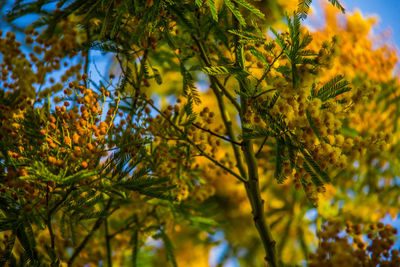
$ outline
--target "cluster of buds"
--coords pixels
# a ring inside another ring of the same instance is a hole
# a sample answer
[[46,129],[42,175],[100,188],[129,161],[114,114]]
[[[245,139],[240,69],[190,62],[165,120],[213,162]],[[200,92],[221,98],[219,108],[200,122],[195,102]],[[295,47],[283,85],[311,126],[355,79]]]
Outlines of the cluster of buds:
[[372,224],[368,227],[358,224],[346,223],[346,235],[343,236],[340,222],[331,221],[322,226],[322,230],[318,234],[320,243],[315,253],[311,254],[309,258],[310,259],[309,266],[338,266],[342,265],[349,266],[399,266],[400,262],[399,251],[392,248],[394,244],[394,237],[398,231],[390,225],[385,225],[382,223]]

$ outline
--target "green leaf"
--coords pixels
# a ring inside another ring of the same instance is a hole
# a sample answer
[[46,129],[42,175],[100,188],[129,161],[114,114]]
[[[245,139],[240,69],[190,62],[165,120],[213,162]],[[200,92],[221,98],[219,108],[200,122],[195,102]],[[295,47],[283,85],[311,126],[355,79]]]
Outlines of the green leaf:
[[198,7],[202,6],[202,5],[204,1],[205,0],[195,0],[195,2]]
[[157,84],[161,85],[162,83],[162,78],[158,70],[159,69],[154,68],[152,69],[154,74],[154,78],[157,83]]
[[167,260],[171,262],[174,267],[178,267],[174,253],[175,248],[172,243],[170,239],[163,229],[159,235],[162,239],[164,243],[167,254]]
[[299,0],[298,3],[297,12],[299,16],[303,19],[305,19],[307,17],[310,7],[312,0]]
[[247,9],[251,12],[257,16],[262,19],[264,18],[264,14],[257,8],[249,3],[245,0],[233,0],[237,3]]
[[240,68],[233,67],[229,66],[213,66],[211,67],[205,67],[201,70],[205,73],[209,75],[222,75],[231,74],[240,73]]
[[288,152],[289,156],[290,165],[293,170],[296,166],[295,161],[296,156],[295,155],[296,151],[297,152],[295,147],[292,143],[289,137],[287,136],[285,136],[285,142],[287,145]]
[[233,3],[229,0],[224,0],[224,1],[226,5],[242,26],[245,26],[246,24],[245,20],[238,9],[235,7]]
[[339,130],[340,133],[351,137],[354,138],[358,136],[359,136],[359,132],[356,129],[352,128],[350,128],[345,126],[343,127]]
[[[38,259],[37,254],[37,252],[35,248],[35,241],[32,230],[31,229],[29,224],[27,223],[23,223],[25,224],[20,226],[16,228],[15,232],[18,239],[20,243],[31,260],[36,260]],[[25,225],[29,227],[27,227],[28,231],[25,230]]]
[[0,232],[6,231],[14,229],[17,225],[17,218],[3,218],[0,222]]
[[271,27],[270,29],[272,33],[273,33],[275,37],[275,41],[277,42],[281,49],[284,49],[285,48],[285,44],[283,39],[281,35],[273,28]]
[[306,172],[310,174],[312,182],[317,186],[323,186],[323,183],[318,177],[312,170],[309,165],[305,162],[304,162],[303,166]]
[[211,226],[219,226],[219,223],[212,219],[199,216],[191,215],[189,215],[188,218],[192,223],[197,224],[201,224]]
[[328,175],[319,165],[308,153],[304,148],[300,147],[300,150],[303,155],[308,163],[309,163],[314,170],[326,183],[330,183],[331,181],[330,177]]
[[[12,251],[14,247],[16,237],[15,236],[14,232],[13,232],[7,242],[6,245],[5,249],[2,252],[2,254],[0,258],[0,266],[6,266],[6,264],[9,260],[10,256],[12,255]],[[11,264],[10,266],[12,266]]]
[[[159,190],[153,191],[150,190],[152,189],[144,189],[142,190],[138,190],[138,194],[139,193],[143,195],[147,196],[151,198],[156,198],[171,201],[175,201],[176,199],[175,197],[161,193],[160,194]],[[166,191],[170,188],[165,188],[163,189],[168,189],[164,191]]]
[[279,92],[276,92],[273,96],[269,104],[269,107],[267,108],[272,109],[273,107],[277,101],[280,95]]
[[218,22],[218,16],[217,9],[215,4],[215,0],[207,0],[208,4],[209,5],[212,16],[213,19]]
[[340,4],[338,0],[328,0],[332,5],[336,7],[343,13],[345,13],[345,8]]
[[272,132],[268,130],[263,127],[258,127],[251,124],[244,124],[243,128],[251,130],[252,131],[247,131],[243,133],[244,134],[239,137],[245,140],[255,139],[258,138],[270,136],[276,136]]
[[278,67],[274,69],[277,71],[285,75],[287,75],[291,73],[291,68],[285,65],[280,65],[282,66],[278,66]]
[[97,173],[96,171],[86,170],[82,170],[74,174],[67,177],[66,177],[59,182],[62,182],[64,184],[71,184],[77,181],[85,179],[89,177],[97,175]]
[[205,67],[203,68],[203,72],[210,75],[217,75],[230,74],[229,70],[226,67],[222,66],[215,66],[211,67]]
[[246,40],[250,42],[260,43],[264,43],[265,39],[266,38],[260,37],[252,33],[247,31],[231,29],[232,30],[228,30],[228,32],[237,36],[241,37],[242,40],[240,41]]
[[125,181],[117,183],[116,186],[124,188],[131,190],[138,190],[142,189],[156,185],[159,185],[167,182],[170,180],[166,177],[162,178],[157,178],[143,177],[141,178],[130,179],[127,181]]
[[349,83],[345,80],[343,80],[345,76],[339,75],[337,75],[329,81],[321,88],[318,91],[316,97],[320,98],[323,102],[331,98],[333,98],[343,93],[350,91],[351,89],[352,88],[348,87]]

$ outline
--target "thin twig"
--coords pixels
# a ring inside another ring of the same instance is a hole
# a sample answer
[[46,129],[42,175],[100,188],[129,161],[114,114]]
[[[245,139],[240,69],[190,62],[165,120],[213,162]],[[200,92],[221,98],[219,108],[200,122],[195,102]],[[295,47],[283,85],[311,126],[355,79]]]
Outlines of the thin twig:
[[[80,244],[74,251],[71,257],[67,262],[68,266],[72,266],[73,263],[75,259],[86,245],[95,232],[99,229],[102,223],[104,222],[105,218],[106,217],[102,216],[98,218],[92,228],[88,234]],[[105,213],[110,207],[113,199],[111,197],[108,201],[104,210]]]
[[51,219],[52,215],[58,208],[67,198],[71,192],[76,188],[74,187],[69,188],[66,193],[63,197],[54,207],[50,209],[47,215],[46,224],[47,225],[50,237],[52,251],[53,250],[55,249],[55,236],[52,227]]
[[[224,95],[228,98],[238,111],[240,110],[240,105],[234,97],[229,92],[220,82],[218,79],[210,75],[209,74],[210,80],[211,80],[216,83]],[[204,62],[207,67],[212,67],[211,62],[206,53],[203,46],[199,40],[193,35],[192,36],[193,40],[194,40],[199,48],[200,53],[200,57],[202,58]]]
[[[232,122],[227,116],[225,104],[223,99],[222,94],[226,96],[234,106],[239,114],[241,111],[241,107],[238,102],[220,82],[218,79],[212,76],[208,76],[210,77],[211,87],[216,97],[223,122],[227,131],[227,134],[231,140],[236,141],[234,132],[232,126]],[[242,177],[247,181],[247,174],[242,157],[241,151],[232,142],[232,147],[235,157],[236,161],[236,165]],[[199,48],[200,53],[200,57],[209,68],[211,66],[211,62],[206,53],[203,45],[196,36],[192,35],[192,38],[196,43]],[[220,90],[217,89],[220,88]]]
[[276,88],[272,88],[272,89],[267,90],[259,93],[258,95],[254,96],[253,97],[253,98],[257,98],[264,94],[277,90]]
[[264,139],[261,145],[255,155],[256,157],[257,158],[258,158],[260,153],[261,153],[262,149],[266,142],[269,136],[267,135]]
[[267,75],[271,69],[271,65],[272,67],[276,61],[281,57],[284,52],[285,48],[286,50],[286,44],[285,46],[282,50],[280,54],[276,57],[274,59],[272,63],[268,65],[268,69],[264,72],[262,76],[258,81],[255,87],[255,89],[254,91],[255,93],[258,87]]
[[182,138],[186,140],[189,144],[196,148],[201,154],[201,155],[205,157],[211,161],[215,164],[234,176],[235,177],[242,182],[246,182],[246,179],[241,176],[219,162],[209,155],[202,149],[186,136],[186,134],[177,126],[162,112],[149,101],[146,99],[143,100],[160,114],[170,125],[180,133]]
[[227,141],[231,143],[236,145],[241,146],[242,144],[238,142],[225,137],[214,132],[208,129],[206,129],[198,125],[199,124],[192,123],[192,125],[193,125],[197,128],[206,132],[210,133],[210,134]]

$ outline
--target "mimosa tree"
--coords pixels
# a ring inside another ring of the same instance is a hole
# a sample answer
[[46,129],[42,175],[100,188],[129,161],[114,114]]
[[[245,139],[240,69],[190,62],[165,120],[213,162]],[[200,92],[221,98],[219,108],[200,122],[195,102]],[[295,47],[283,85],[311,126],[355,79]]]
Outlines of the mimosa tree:
[[[325,6],[327,26],[312,33],[301,24],[307,17],[311,0],[299,1],[202,0],[190,1],[159,0],[133,1],[98,0],[55,1],[45,0],[30,2],[16,1],[7,16],[9,23],[28,14],[39,14],[40,18],[25,29],[24,45],[18,41],[15,32],[0,33],[0,110],[0,195],[1,265],[12,266],[161,266],[208,266],[209,250],[225,240],[225,249],[216,260],[220,267],[232,256],[245,266],[283,266],[304,263],[311,266],[400,266],[399,253],[393,248],[397,229],[380,221],[388,215],[397,216],[399,205],[399,105],[399,81],[392,73],[398,57],[388,45],[372,50],[373,41],[369,35],[374,19],[364,19],[359,13],[343,15],[347,22],[341,27],[335,17],[346,9],[336,0]],[[98,49],[112,59],[110,69],[98,68],[89,55]]]

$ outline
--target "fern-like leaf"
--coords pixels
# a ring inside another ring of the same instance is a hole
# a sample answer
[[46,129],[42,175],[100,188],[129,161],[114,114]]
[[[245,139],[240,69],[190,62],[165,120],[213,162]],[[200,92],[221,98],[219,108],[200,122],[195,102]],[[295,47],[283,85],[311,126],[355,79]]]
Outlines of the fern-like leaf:
[[241,38],[241,42],[256,43],[260,43],[260,44],[265,42],[265,38],[261,36],[261,37],[256,35],[253,33],[246,31],[241,30],[237,30],[231,29],[232,30],[228,30],[228,32],[235,35],[240,37]]
[[352,88],[348,87],[349,83],[345,80],[343,80],[344,78],[342,75],[338,75],[326,83],[323,87],[318,90],[316,97],[320,98],[323,102],[331,98],[333,98],[337,96],[346,92],[350,91],[351,89]]
[[209,6],[212,17],[215,21],[218,21],[218,15],[216,6],[215,1],[216,0],[207,0],[207,2]]
[[345,13],[345,9],[340,3],[338,0],[328,0],[332,5],[336,7],[343,13]]
[[268,64],[266,61],[266,60],[263,54],[253,47],[252,48],[251,46],[250,51],[256,58],[262,62],[267,66]]
[[311,176],[311,181],[317,186],[323,186],[323,183],[318,177],[312,170],[311,167],[306,163],[308,162],[304,162],[303,166],[305,171]]
[[307,17],[310,7],[312,0],[299,0],[298,3],[297,12],[300,17],[300,18],[305,19]]
[[236,3],[242,6],[247,9],[251,12],[257,16],[262,19],[264,18],[264,14],[257,8],[249,3],[245,0],[234,0]]
[[326,183],[330,183],[331,181],[330,177],[329,176],[319,165],[309,154],[304,148],[300,147],[300,150],[306,160],[306,162],[308,162],[314,170]]
[[230,74],[230,72],[227,67],[221,66],[215,66],[211,67],[205,67],[203,68],[203,72],[209,75],[219,75]]
[[178,267],[174,253],[175,248],[172,243],[170,239],[166,233],[162,230],[160,236],[162,239],[164,243],[167,254],[167,260],[171,262],[173,266],[174,267]]
[[226,5],[238,21],[242,26],[246,26],[246,24],[245,20],[240,12],[230,0],[224,0],[224,1]]
[[306,116],[308,120],[310,126],[313,131],[320,141],[322,139],[318,130],[307,108],[306,111]]
[[0,266],[6,266],[9,259],[11,257],[13,248],[14,248],[15,240],[16,239],[15,236],[14,231],[11,236],[6,243],[6,247],[5,248],[2,252],[2,254],[0,258]]

